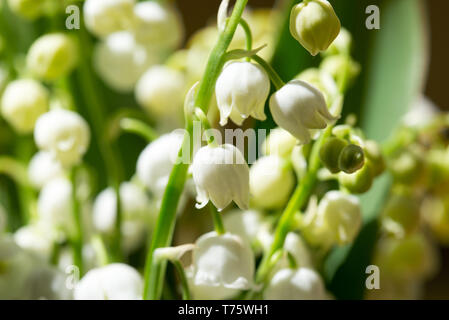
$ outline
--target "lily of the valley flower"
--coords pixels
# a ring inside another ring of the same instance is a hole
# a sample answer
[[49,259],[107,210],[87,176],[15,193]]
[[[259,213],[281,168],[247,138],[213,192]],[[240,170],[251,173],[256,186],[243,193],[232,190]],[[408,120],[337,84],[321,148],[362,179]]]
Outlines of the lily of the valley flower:
[[263,223],[263,218],[261,212],[254,210],[246,210],[244,211],[237,209],[231,211],[224,214],[223,219],[223,223],[226,230],[233,234],[237,235],[251,244],[255,244],[258,240],[257,236]]
[[310,129],[322,129],[326,128],[327,124],[336,119],[329,111],[326,105],[325,99],[323,95],[318,89],[306,82],[299,80],[292,80],[271,96],[270,101],[270,110],[273,116],[274,121],[281,127],[289,132],[294,136],[302,143],[308,143],[311,139]]
[[272,300],[325,300],[329,298],[325,290],[323,281],[318,273],[311,269],[307,268],[300,268],[296,270],[292,269],[286,268],[278,271],[273,277],[264,293],[265,299]]
[[220,125],[225,125],[228,118],[233,114],[232,118],[239,126],[247,117],[251,116],[259,120],[265,120],[264,108],[265,102],[268,96],[270,88],[270,81],[268,76],[264,70],[258,65],[248,62],[232,62],[225,66],[216,82],[215,91],[218,107],[220,111]]
[[278,155],[283,158],[287,158],[290,156],[293,149],[297,144],[297,139],[284,129],[280,128],[275,128],[270,131],[270,133],[262,145],[262,149],[265,155]]
[[255,267],[254,257],[249,244],[238,236],[227,233],[223,235],[219,235],[215,232],[210,232],[202,236],[196,241],[196,245],[193,251],[193,258],[192,281],[195,285],[199,286],[214,287],[218,289],[223,288],[239,290],[247,290],[253,287],[253,279]]
[[37,120],[34,132],[34,138],[37,145],[40,149],[49,152],[66,167],[73,165],[78,163],[87,150],[90,142],[90,132],[87,122],[78,114],[72,111],[60,109],[54,109],[44,114]]
[[120,263],[115,263],[103,267],[91,270],[84,276],[76,286],[74,292],[74,296],[75,300],[140,300],[142,295],[143,283],[141,276],[135,269],[128,265]]
[[47,183],[53,179],[59,177],[63,176],[64,172],[63,168],[59,162],[48,152],[42,151],[38,151],[32,158],[28,166],[28,177],[30,181],[35,187],[40,189]]
[[242,209],[247,209],[249,201],[249,168],[241,152],[234,146],[229,144],[225,144],[220,146],[213,146],[209,145],[201,148],[196,154],[191,168],[197,192],[197,208],[203,208],[210,200],[217,208],[220,211],[230,204],[232,200]]
[[12,127],[20,133],[26,133],[31,132],[34,128],[36,121],[41,115],[47,111],[49,104],[48,90],[37,81],[29,79],[21,79],[10,82],[3,93],[1,104],[1,114],[9,123]]
[[341,24],[330,3],[325,0],[305,0],[292,8],[290,19],[290,31],[293,37],[307,50],[314,56],[327,49],[338,35],[340,31]]

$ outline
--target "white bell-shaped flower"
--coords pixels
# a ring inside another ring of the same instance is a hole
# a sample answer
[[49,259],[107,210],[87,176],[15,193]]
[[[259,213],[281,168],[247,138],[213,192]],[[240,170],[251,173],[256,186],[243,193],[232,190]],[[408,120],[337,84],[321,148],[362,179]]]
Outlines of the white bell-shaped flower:
[[158,62],[158,58],[155,54],[143,46],[137,43],[132,33],[125,31],[121,31],[110,35],[96,45],[93,56],[95,69],[98,74],[105,83],[112,88],[120,92],[127,92],[132,91],[139,78],[148,67]]
[[357,235],[361,227],[362,219],[360,204],[357,197],[338,191],[329,191],[321,200],[317,209],[308,211],[304,217],[305,226],[304,235],[310,243],[320,244],[325,246],[334,244],[343,245],[352,242]]
[[87,0],[84,2],[83,11],[84,19],[86,27],[90,32],[99,37],[103,37],[115,32],[132,28],[134,16],[133,11],[136,0],[104,0],[100,1],[96,0]]
[[266,116],[264,112],[264,108],[270,89],[270,80],[263,68],[256,64],[249,62],[240,62],[236,61],[228,64],[224,67],[216,82],[215,91],[218,107],[220,111],[220,125],[226,125],[228,118],[232,115],[231,119],[239,125],[248,117],[251,116],[259,120],[265,120]]
[[174,7],[153,1],[138,2],[134,8],[135,21],[134,28],[134,32],[138,41],[144,44],[149,44],[164,49],[173,49],[179,46],[181,41],[182,41],[184,32],[182,24],[181,17]]
[[236,209],[231,211],[224,214],[223,218],[223,222],[224,226],[227,231],[240,237],[244,240],[251,244],[256,243],[258,239],[257,237],[261,227],[263,223],[263,219],[262,215],[259,211],[253,210],[243,210]]
[[271,96],[270,101],[270,108],[274,121],[281,127],[289,132],[294,136],[302,143],[307,144],[311,139],[310,129],[322,129],[326,128],[327,124],[336,119],[328,110],[324,96],[318,89],[306,82],[299,80],[292,80],[285,85]]
[[296,270],[287,268],[280,270],[274,275],[264,293],[265,299],[270,300],[327,300],[329,297],[326,292],[323,281],[318,273],[311,269],[307,268],[300,268]]
[[275,128],[270,131],[270,133],[262,145],[262,149],[265,155],[279,155],[280,157],[287,158],[291,155],[293,149],[297,144],[297,139],[284,129],[280,128]]
[[193,273],[192,282],[196,285],[211,287],[244,290],[250,289],[254,286],[253,279],[255,267],[254,256],[248,243],[239,237],[228,233],[218,236],[216,232],[210,232],[200,237],[196,242],[196,246],[193,252]]
[[[123,239],[123,248],[127,251],[132,250],[143,241],[146,228],[154,217],[154,209],[150,206],[149,201],[144,191],[133,183],[125,182],[120,185],[120,199],[122,218],[121,230]],[[114,233],[116,222],[117,209],[116,192],[111,188],[107,188],[98,194],[93,205],[93,225],[99,231],[104,234],[110,235]]]
[[37,81],[30,79],[18,79],[8,84],[3,94],[1,102],[1,114],[9,123],[12,127],[20,133],[27,133],[33,130],[37,119],[48,110],[49,104],[48,90]]
[[42,151],[38,151],[32,158],[28,166],[28,177],[33,186],[39,189],[43,187],[47,183],[53,179],[64,175],[64,170],[60,163],[48,152]]
[[74,300],[139,300],[142,298],[143,286],[143,282],[141,276],[135,269],[128,265],[120,263],[115,263],[103,267],[90,270],[80,281],[76,286],[74,292]]
[[172,116],[178,114],[182,110],[184,94],[185,96],[186,86],[184,76],[181,72],[162,65],[156,65],[149,68],[138,81],[135,88],[135,94],[137,102],[148,112],[153,115],[160,117]]
[[38,224],[30,224],[22,227],[17,230],[14,234],[14,240],[22,249],[26,250],[35,254],[39,257],[45,260],[49,261],[53,250],[54,236],[55,235],[49,227],[48,225]]
[[138,158],[136,171],[139,179],[156,197],[161,198],[163,194],[169,178],[172,168],[176,161],[178,153],[181,148],[183,140],[183,134],[175,131],[161,136],[149,144],[141,153]]
[[[296,263],[297,267],[301,267],[312,268],[313,266],[313,261],[312,256],[310,250],[305,242],[301,236],[293,232],[289,232],[286,237],[284,244],[283,249],[292,256]],[[285,264],[285,268],[289,265]]]
[[280,157],[275,155],[260,157],[251,167],[250,172],[250,193],[252,196],[252,200],[256,206],[267,209],[273,209],[281,207],[287,202],[295,183],[295,178],[293,172],[287,162]]
[[65,178],[57,178],[46,184],[40,191],[37,205],[37,209],[39,218],[42,223],[62,230],[66,232],[70,232],[73,231],[74,221],[72,215],[72,187],[70,181]]
[[87,122],[78,114],[72,111],[61,109],[54,109],[44,114],[37,120],[34,132],[34,138],[37,145],[40,149],[50,152],[62,164],[67,167],[79,163],[88,148],[90,140],[90,132]]
[[203,208],[210,200],[220,212],[233,201],[242,209],[247,209],[249,201],[249,168],[241,152],[234,146],[229,144],[225,144],[220,146],[213,146],[209,145],[201,148],[196,154],[191,168],[197,192],[197,208]]

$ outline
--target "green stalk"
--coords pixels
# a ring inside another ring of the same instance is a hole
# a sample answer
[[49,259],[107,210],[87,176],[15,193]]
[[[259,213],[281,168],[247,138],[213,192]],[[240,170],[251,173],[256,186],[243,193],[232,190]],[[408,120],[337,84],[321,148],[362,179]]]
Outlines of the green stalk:
[[[156,248],[170,246],[176,221],[176,212],[178,203],[187,177],[188,165],[179,161],[173,168],[163,197],[161,207],[146,260],[144,279],[145,279],[144,286],[143,299],[159,299],[161,295],[164,280],[166,265],[166,261],[157,263],[153,261],[153,254]],[[210,55],[205,71],[204,75],[199,85],[198,91],[195,97],[194,104],[207,114],[208,107],[212,96],[215,84],[221,70],[224,56],[242,16],[243,12],[248,0],[237,0],[231,16],[228,21],[224,31],[220,35],[218,40]],[[180,152],[179,156],[181,156],[182,149],[189,147],[191,151],[193,147],[193,125],[189,119],[186,123],[186,133],[184,138],[183,147]],[[186,119],[190,118],[190,115],[186,115]]]
[[139,135],[149,142],[157,139],[158,138],[158,134],[148,125],[144,122],[143,121],[131,118],[124,118],[120,120],[120,127],[123,131],[136,134]]
[[319,151],[325,141],[331,134],[332,130],[332,126],[328,126],[322,133],[319,139],[313,146],[310,156],[309,167],[307,172],[301,182],[297,187],[293,195],[289,201],[285,210],[282,215],[275,231],[275,238],[269,250],[264,256],[257,272],[256,279],[258,283],[264,282],[270,271],[271,266],[270,261],[272,257],[277,251],[283,247],[286,236],[291,231],[291,227],[294,220],[295,213],[306,204],[309,197],[315,185],[317,178],[317,173],[320,167]]
[[74,263],[79,269],[79,274],[82,275],[84,270],[83,265],[82,251],[83,247],[83,241],[82,222],[81,218],[80,205],[77,196],[76,192],[77,188],[77,168],[76,166],[71,170],[70,177],[71,184],[72,190],[72,215],[74,220],[75,228],[74,234],[70,241],[72,246]]
[[191,299],[190,292],[186,275],[185,274],[184,268],[182,266],[180,261],[178,260],[174,261],[173,262],[173,263],[179,276],[182,288],[182,296],[183,300],[189,300]]
[[264,68],[274,85],[276,89],[277,90],[281,89],[285,84],[278,74],[269,63],[267,63],[264,59],[257,55],[254,55],[250,57],[250,58],[257,62],[260,66]]
[[220,214],[212,203],[209,204],[211,214],[213,218],[214,228],[216,232],[218,235],[222,235],[226,232],[224,226],[221,215]]

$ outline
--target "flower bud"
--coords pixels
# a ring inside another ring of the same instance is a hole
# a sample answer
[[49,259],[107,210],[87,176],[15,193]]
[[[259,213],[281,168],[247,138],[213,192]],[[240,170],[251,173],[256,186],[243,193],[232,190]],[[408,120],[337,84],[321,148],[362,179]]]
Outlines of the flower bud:
[[[12,12],[24,18],[29,20],[33,20],[43,15],[45,11],[45,0],[8,0],[8,5]],[[0,6],[1,8],[1,3]]]
[[397,182],[405,184],[410,184],[418,180],[422,173],[423,165],[422,161],[418,155],[414,151],[410,150],[405,150],[393,158],[389,160],[388,165],[389,170]]
[[237,209],[231,211],[224,214],[223,218],[223,222],[225,229],[229,232],[238,236],[242,239],[246,241],[251,244],[255,244],[257,241],[257,237],[263,222],[262,221],[262,215],[259,211],[251,210],[246,210],[244,211]]
[[253,280],[255,265],[254,256],[248,243],[237,236],[229,233],[222,235],[217,235],[216,232],[210,232],[201,236],[196,242],[196,246],[193,252],[193,269],[192,282],[197,286],[203,286],[214,287],[218,289],[222,288],[242,290],[247,290],[253,288]]
[[449,245],[449,198],[446,196],[429,196],[424,199],[421,209],[423,219],[427,224],[430,228],[433,234],[443,245]]
[[78,114],[69,110],[55,109],[44,114],[37,120],[34,132],[34,138],[37,145],[40,149],[51,153],[63,165],[67,167],[79,163],[88,148],[90,140],[90,132],[87,122]]
[[324,144],[321,148],[319,153],[320,159],[324,166],[332,173],[337,173],[341,171],[339,164],[339,157],[342,151],[348,144],[345,140],[334,137],[330,137]]
[[167,5],[162,5],[161,3],[152,1],[138,2],[134,7],[135,21],[133,31],[138,42],[162,48],[163,49],[173,49],[179,46],[183,38],[183,34],[184,32],[182,24],[181,17],[174,7]]
[[368,161],[369,161],[373,170],[373,173],[376,178],[378,176],[385,170],[386,164],[379,146],[376,141],[370,140],[366,140],[364,144],[364,152]]
[[49,152],[39,151],[32,158],[28,166],[28,177],[31,183],[34,187],[39,189],[49,182],[53,179],[64,175],[64,170],[60,163],[52,156]]
[[183,141],[183,135],[177,132],[173,132],[161,136],[149,144],[140,154],[137,162],[136,173],[141,182],[158,198],[162,197],[172,169]]
[[364,193],[370,189],[372,185],[374,179],[374,175],[372,167],[370,163],[371,162],[367,162],[361,169],[351,174],[344,173],[340,171],[338,179],[339,183],[351,193],[355,194],[359,194]]
[[284,251],[283,257],[279,260],[275,266],[273,273],[281,269],[287,268],[291,267],[291,262],[293,262],[288,259],[293,259],[294,264],[295,268],[313,268],[313,261],[311,252],[302,236],[294,232],[289,232],[286,237],[283,247]]
[[147,70],[138,81],[135,90],[135,95],[138,103],[149,113],[159,117],[164,116],[168,116],[173,117],[174,114],[179,114],[184,102],[183,100],[186,89],[185,79],[182,73],[162,65],[156,65]]
[[398,237],[402,237],[415,231],[418,227],[420,220],[420,205],[417,199],[413,195],[403,194],[392,194],[388,200],[382,214],[382,224],[385,229]]
[[348,56],[340,55],[333,55],[328,57],[327,57],[322,61],[320,65],[320,69],[333,77],[337,82],[340,77],[345,76],[347,80],[346,81],[351,85],[360,72],[360,65]]
[[327,49],[338,35],[340,31],[340,22],[329,2],[325,0],[305,0],[293,7],[290,17],[290,32],[295,39],[300,42],[302,46],[314,56]]
[[20,133],[27,133],[33,130],[37,119],[40,115],[46,112],[48,108],[48,90],[38,82],[30,79],[22,79],[10,82],[4,91],[1,103],[1,112],[3,117]]
[[328,111],[324,97],[320,91],[311,85],[301,80],[292,80],[271,96],[270,101],[270,108],[273,118],[277,125],[288,131],[302,143],[307,144],[311,139],[310,129],[325,129],[328,123],[336,119]]
[[[133,183],[125,182],[120,185],[120,201],[122,217],[121,228],[123,243],[123,247],[126,252],[129,252],[136,248],[142,242],[146,230],[145,226],[149,225],[153,217],[150,216],[151,210],[148,199],[144,191]],[[117,210],[116,209],[117,201],[115,192],[112,188],[108,188],[99,193],[95,200],[93,207],[93,224],[96,229],[102,233],[110,236],[115,232]]]
[[263,68],[256,64],[248,62],[242,62],[234,61],[225,66],[217,80],[215,88],[215,92],[217,100],[217,104],[220,111],[220,125],[225,126],[228,118],[233,112],[237,112],[242,117],[235,117],[239,126],[247,117],[251,116],[259,120],[265,120],[266,116],[264,112],[264,108],[270,89],[270,80]]
[[287,158],[290,156],[293,149],[297,143],[297,139],[288,132],[281,128],[275,128],[270,131],[270,133],[264,142],[263,141],[262,149],[265,155],[277,155],[283,158]]
[[44,35],[37,39],[31,46],[27,55],[27,66],[31,72],[33,74],[40,79],[46,81],[52,81],[67,75],[75,68],[78,58],[78,49],[76,44],[71,37],[63,33],[53,33]]
[[23,249],[33,253],[45,260],[49,261],[52,253],[53,247],[54,238],[52,237],[52,233],[48,226],[33,224],[29,224],[18,229],[14,234],[14,241]]
[[327,56],[331,55],[348,54],[350,53],[352,45],[352,36],[350,32],[346,29],[342,27],[337,37],[336,38],[329,47],[324,53]]
[[128,92],[132,90],[142,74],[152,64],[158,62],[158,58],[145,48],[137,43],[131,33],[126,31],[114,33],[108,36],[96,45],[93,56],[95,69],[98,74],[105,83],[112,88],[120,92]]
[[323,300],[328,299],[323,280],[317,272],[308,268],[300,268],[296,270],[290,269],[281,269],[274,275],[264,293],[264,298],[268,300]]
[[132,28],[134,16],[133,11],[136,0],[104,0],[100,1],[96,0],[86,0],[84,4],[83,11],[84,19],[86,27],[89,31],[98,37],[103,37],[115,32]]
[[256,206],[266,209],[273,209],[282,207],[287,202],[295,183],[295,178],[293,172],[284,160],[278,156],[274,155],[259,158],[251,167],[250,172],[250,193],[252,196],[252,200]]
[[232,200],[242,209],[247,209],[249,202],[249,168],[241,152],[234,146],[230,144],[225,144],[217,147],[213,146],[206,146],[201,148],[196,154],[191,168],[197,192],[197,208],[203,208],[210,200],[217,208],[220,211],[230,204]]
[[135,269],[128,265],[120,263],[115,263],[99,268],[93,269],[86,273],[84,276],[76,286],[74,292],[74,300],[140,300],[142,296],[143,283],[141,276]]
[[340,169],[346,173],[350,174],[355,172],[361,168],[362,168],[365,162],[364,152],[363,152],[362,148],[358,146],[353,144],[349,144],[342,149],[338,160],[338,164]]

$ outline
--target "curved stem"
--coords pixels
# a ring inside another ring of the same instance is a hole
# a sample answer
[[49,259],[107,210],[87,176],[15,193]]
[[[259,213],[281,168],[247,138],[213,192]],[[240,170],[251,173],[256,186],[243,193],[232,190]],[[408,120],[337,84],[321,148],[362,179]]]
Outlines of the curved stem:
[[264,59],[257,55],[254,55],[250,58],[257,62],[260,66],[264,68],[277,90],[278,90],[284,86],[285,84],[284,82],[270,64],[265,61]]
[[213,218],[214,228],[216,232],[218,235],[222,235],[226,233],[222,219],[222,218],[220,214],[217,210],[214,205],[210,203],[209,205],[211,214]]
[[148,142],[150,142],[158,138],[158,134],[148,125],[144,122],[143,121],[131,118],[123,118],[120,122],[120,127],[123,131],[131,133],[134,133],[141,136],[142,137]]
[[184,268],[182,266],[180,261],[178,260],[174,261],[173,262],[173,263],[180,279],[182,290],[182,296],[183,300],[189,300],[191,299],[190,292],[186,275],[185,274]]
[[[252,49],[252,42],[253,42],[251,30],[248,23],[242,18],[241,18],[239,23],[240,25],[243,29],[245,33],[246,41],[246,50],[251,51]],[[246,61],[250,61],[250,57],[246,57]]]
[[[158,263],[154,261],[153,256],[154,250],[160,247],[170,246],[176,221],[176,215],[177,207],[187,176],[188,164],[182,161],[178,161],[173,168],[162,200],[160,212],[157,220],[150,247],[147,254],[144,278],[144,286],[143,299],[159,299],[162,292],[162,286],[165,274],[166,262],[162,262]],[[225,29],[220,35],[216,44],[211,53],[202,79],[199,85],[199,88],[194,100],[194,106],[199,107],[206,115],[209,105],[215,84],[221,70],[223,58],[230,43],[240,20],[248,0],[237,0],[230,18]],[[177,158],[182,160],[182,150],[190,150],[190,155],[193,148],[193,127],[191,121],[187,121],[186,126],[186,132],[183,143],[183,146]]]
[[4,174],[9,176],[12,179],[18,184],[25,187],[29,187],[30,185],[28,179],[28,175],[26,167],[24,164],[13,158],[8,156],[0,156],[0,174]]
[[268,252],[264,256],[257,272],[256,279],[257,282],[264,282],[270,271],[270,262],[271,258],[277,251],[283,247],[286,236],[291,229],[291,226],[296,212],[307,203],[307,201],[315,185],[317,178],[317,173],[320,167],[319,151],[325,141],[331,134],[332,130],[332,126],[328,126],[322,133],[320,137],[313,146],[310,156],[309,167],[302,181],[297,187],[286,208],[283,213],[275,231],[275,238]]

